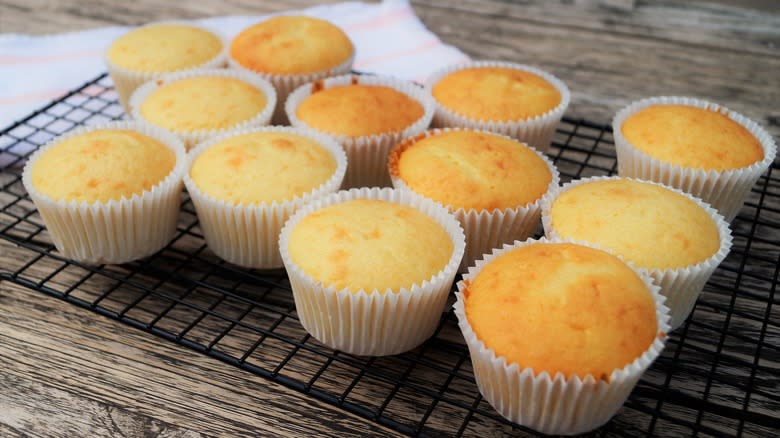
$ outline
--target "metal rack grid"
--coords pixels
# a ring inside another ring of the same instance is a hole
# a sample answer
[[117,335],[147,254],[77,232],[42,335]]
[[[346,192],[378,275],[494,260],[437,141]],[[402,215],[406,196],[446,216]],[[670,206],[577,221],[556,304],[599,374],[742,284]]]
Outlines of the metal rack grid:
[[[263,377],[406,434],[424,436],[531,435],[535,433],[500,418],[478,393],[467,351],[451,312],[444,314],[437,333],[420,348],[405,354],[381,358],[356,357],[328,349],[309,336],[298,322],[285,273],[239,269],[216,258],[205,245],[191,202],[185,195],[179,228],[173,241],[159,253],[143,260],[122,265],[85,266],[60,257],[21,183],[21,166],[28,155],[46,141],[79,125],[122,118],[109,77],[102,75],[0,133],[0,242],[0,250],[14,254],[12,265],[0,267],[0,280],[8,280],[151,333]],[[749,201],[732,224],[735,240],[731,254],[711,278],[689,320],[669,338],[666,350],[648,371],[617,416],[594,434],[600,436],[635,436],[639,435],[772,436],[780,434],[780,312],[776,295],[780,257],[780,171],[776,162],[755,186]],[[550,152],[565,181],[584,176],[610,174],[616,171],[611,128],[583,120],[563,119]]]

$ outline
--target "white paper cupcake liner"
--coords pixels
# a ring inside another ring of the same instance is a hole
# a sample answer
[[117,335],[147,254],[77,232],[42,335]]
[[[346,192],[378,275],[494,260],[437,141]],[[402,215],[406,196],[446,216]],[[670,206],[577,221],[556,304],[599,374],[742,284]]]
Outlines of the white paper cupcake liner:
[[219,38],[222,44],[222,50],[213,58],[201,64],[172,72],[142,72],[130,70],[117,65],[110,61],[108,54],[109,46],[104,57],[105,64],[113,83],[119,99],[120,104],[127,115],[131,117],[130,104],[130,99],[134,91],[144,83],[157,78],[165,74],[201,69],[207,69],[224,68],[227,62],[228,50],[229,45],[224,36],[215,31],[189,22],[177,21],[164,21],[158,22],[150,23],[142,27],[170,24],[180,24],[198,28],[207,31]]
[[276,74],[254,71],[236,61],[228,51],[228,63],[229,67],[235,69],[258,75],[268,81],[274,86],[277,93],[277,104],[272,119],[272,123],[276,125],[285,125],[289,123],[285,110],[285,103],[290,93],[301,85],[329,77],[342,75],[350,73],[355,55],[354,47],[352,54],[347,60],[335,67],[317,72],[304,74],[287,74],[289,75]]
[[410,97],[423,106],[423,115],[415,122],[403,130],[367,136],[354,137],[324,132],[323,133],[332,136],[346,151],[349,164],[343,185],[344,188],[372,187],[390,187],[391,182],[387,169],[387,156],[391,147],[398,143],[401,139],[422,133],[429,125],[434,112],[434,102],[427,92],[413,83],[388,77],[365,75],[344,75],[304,84],[290,94],[285,104],[285,110],[292,126],[312,128],[298,118],[296,112],[299,105],[312,94],[312,87],[327,89],[336,86],[358,84],[390,87]]
[[[57,249],[64,257],[88,264],[120,264],[153,254],[169,243],[176,231],[181,199],[182,177],[186,167],[186,157],[183,144],[175,135],[158,128],[143,126],[133,122],[112,122],[77,128],[49,142],[33,154],[25,166],[22,176],[23,184],[39,212]],[[60,200],[55,200],[35,188],[32,183],[32,170],[43,153],[60,142],[88,132],[104,129],[132,130],[156,139],[172,150],[176,157],[174,168],[162,181],[140,195],[136,194],[129,198],[94,203]]]
[[[725,107],[702,100],[685,97],[653,97],[637,101],[618,111],[612,122],[616,150],[619,175],[654,181],[680,189],[697,197],[708,203],[722,214],[729,223],[735,217],[749,195],[751,189],[758,179],[774,161],[777,147],[774,140],[769,133],[753,121]],[[721,171],[684,167],[662,161],[631,145],[622,134],[622,124],[631,116],[639,111],[653,105],[684,105],[717,111],[725,115],[748,130],[760,143],[765,157],[760,161],[745,167]]]
[[[463,273],[478,259],[493,249],[516,240],[524,240],[534,235],[540,220],[542,196],[535,201],[513,208],[486,210],[455,208],[449,205],[444,205],[459,221],[464,230],[466,241],[466,247],[464,256],[458,271]],[[410,145],[422,139],[452,131],[469,130],[480,132],[488,132],[464,128],[445,128],[426,131],[423,136],[420,135],[406,139],[391,150],[390,155],[399,154]],[[544,162],[550,171],[552,178],[544,194],[549,194],[559,186],[559,173],[553,163],[543,154],[529,146]],[[389,158],[388,165],[393,186],[397,189],[414,192],[398,175],[398,170],[393,168],[395,160]],[[511,137],[497,134],[507,138]]]
[[508,363],[505,357],[499,356],[476,336],[466,316],[463,291],[488,262],[504,253],[525,245],[568,242],[599,249],[589,243],[567,240],[550,240],[543,238],[539,240],[519,241],[495,250],[476,263],[458,284],[457,300],[453,308],[470,353],[476,380],[481,394],[501,415],[509,420],[546,434],[572,435],[586,432],[605,424],[621,407],[643,373],[658,356],[663,349],[668,328],[668,311],[658,287],[646,273],[636,270],[655,300],[658,329],[658,335],[646,351],[634,361],[620,369],[615,369],[606,381],[588,375],[583,378],[576,376],[567,378],[559,372],[552,376],[546,371],[537,372],[532,368],[515,363]]
[[[546,237],[553,239],[562,238],[553,227],[552,222],[551,210],[553,202],[563,193],[581,185],[597,181],[625,179],[643,182],[665,188],[681,195],[694,202],[709,215],[717,227],[720,241],[718,251],[708,258],[698,263],[684,267],[663,269],[638,267],[641,271],[648,273],[660,287],[660,293],[666,297],[666,304],[670,309],[670,330],[675,330],[682,324],[691,312],[695,303],[713,272],[725,258],[728,254],[732,245],[732,237],[729,225],[717,211],[701,200],[680,190],[657,182],[614,176],[596,176],[569,182],[553,192],[544,196],[542,202],[542,221]],[[608,248],[604,247],[605,251],[614,252]]]
[[[415,348],[431,336],[437,327],[465,247],[463,232],[456,219],[439,205],[415,194],[386,188],[360,188],[336,193],[313,201],[299,209],[288,221],[282,230],[279,240],[280,251],[289,277],[300,322],[311,335],[327,346],[352,354],[378,356],[397,354]],[[398,290],[378,290],[351,292],[347,289],[338,290],[333,286],[328,286],[307,274],[291,260],[288,248],[291,232],[302,219],[313,212],[328,206],[349,201],[356,199],[383,200],[413,207],[431,217],[442,226],[453,242],[453,253],[445,267],[438,273],[422,283]]]
[[[247,128],[220,135],[198,145],[188,154],[187,167],[184,177],[184,183],[193,202],[207,245],[219,257],[233,264],[248,268],[267,269],[279,268],[283,266],[278,244],[280,230],[289,217],[301,206],[312,200],[337,191],[341,185],[347,166],[346,155],[341,147],[331,138],[315,132],[288,127]],[[332,176],[319,186],[304,194],[287,201],[246,205],[218,199],[200,190],[190,176],[188,172],[199,155],[216,144],[228,138],[257,132],[281,132],[302,135],[315,141],[328,151],[336,159],[337,166]]]
[[547,72],[531,66],[513,63],[496,61],[473,61],[465,63],[446,67],[433,73],[426,81],[426,88],[431,95],[434,86],[446,76],[457,71],[470,68],[508,68],[530,72],[540,76],[554,86],[559,92],[561,96],[561,102],[554,108],[542,114],[528,119],[511,121],[497,121],[471,118],[445,107],[434,98],[436,108],[432,123],[432,127],[462,127],[488,131],[509,136],[526,143],[534,147],[541,152],[547,152],[557,127],[570,102],[570,92],[567,86],[560,80]]
[[198,77],[226,77],[240,80],[251,85],[263,93],[267,100],[264,109],[253,117],[230,126],[218,129],[188,130],[170,130],[181,138],[188,150],[207,139],[231,131],[251,127],[265,126],[269,123],[276,104],[276,93],[274,88],[269,82],[255,74],[235,70],[221,69],[198,69],[163,75],[140,86],[133,94],[130,100],[130,108],[134,120],[147,125],[158,126],[144,117],[140,111],[143,103],[151,94],[162,87],[180,80]]

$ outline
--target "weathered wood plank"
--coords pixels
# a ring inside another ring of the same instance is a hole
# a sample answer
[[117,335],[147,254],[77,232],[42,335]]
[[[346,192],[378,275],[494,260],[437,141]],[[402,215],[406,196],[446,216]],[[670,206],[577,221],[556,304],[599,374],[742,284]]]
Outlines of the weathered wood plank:
[[[534,65],[550,71],[567,83],[573,94],[572,103],[567,114],[609,124],[615,112],[633,100],[655,95],[680,95],[704,98],[727,106],[759,122],[775,136],[780,135],[780,114],[773,103],[780,99],[780,57],[703,47],[688,47],[675,42],[595,29],[575,29],[543,22],[520,20],[499,12],[485,14],[464,10],[416,5],[421,18],[445,41],[460,48],[476,59],[497,59]],[[474,29],[490,29],[480,33]]]
[[[473,13],[477,11],[479,16],[510,20],[517,24],[541,24],[571,31],[589,31],[636,37],[684,46],[778,56],[780,52],[780,6],[769,12],[751,9],[751,2],[742,2],[738,5],[718,4],[710,2],[654,1],[630,2],[614,2],[603,0],[556,1],[534,0],[525,1],[519,4],[510,0],[470,0],[459,2],[444,0],[414,2],[418,9],[435,8],[462,11]],[[460,20],[452,20],[459,25]]]
[[[148,416],[136,414],[121,408],[70,393],[54,386],[23,378],[11,373],[2,373],[0,377],[0,426],[5,427],[22,435],[21,431],[32,436],[51,436],[59,434],[66,434],[70,436],[110,437],[121,436],[125,437],[198,438],[208,436],[165,423]],[[73,415],[74,409],[82,415]],[[1,427],[2,436],[7,436]]]
[[[6,282],[0,282],[0,368],[7,377],[0,382],[0,425],[34,434],[38,427],[45,434],[47,419],[73,430],[72,436],[85,436],[101,430],[90,418],[108,421],[112,417],[101,414],[100,410],[107,406],[134,414],[119,421],[151,428],[164,428],[165,424],[175,425],[185,432],[192,431],[208,435],[255,436],[259,434],[305,436],[326,433],[343,436],[388,435],[389,431],[258,377],[67,304]],[[25,394],[4,395],[29,390],[41,393],[33,403],[40,413],[61,410],[62,417],[31,416],[32,406],[19,406]],[[74,433],[90,426],[89,434]],[[68,392],[51,389],[66,387]],[[4,406],[16,407],[7,411]]]
[[25,433],[2,422],[0,422],[0,436],[11,438],[22,438],[30,435],[25,435]]

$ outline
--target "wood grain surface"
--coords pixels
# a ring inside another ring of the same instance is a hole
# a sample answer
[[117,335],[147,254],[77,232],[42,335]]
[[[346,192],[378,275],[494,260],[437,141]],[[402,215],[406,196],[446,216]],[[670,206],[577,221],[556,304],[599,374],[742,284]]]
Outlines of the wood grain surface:
[[[394,431],[198,353],[83,309],[0,279],[0,436],[135,436],[174,437],[223,436],[395,436]],[[444,41],[479,59],[500,59],[536,65],[553,73],[568,84],[574,95],[568,115],[607,124],[616,110],[634,99],[652,95],[687,95],[708,99],[725,105],[761,123],[777,138],[780,134],[780,13],[775,1],[681,1],[599,0],[455,1],[412,1],[416,14]],[[107,1],[0,0],[0,32],[44,33],[69,31],[116,24],[139,24],[154,20],[241,14],[259,14],[306,7],[320,2],[301,0],[209,0],[194,2],[162,2],[155,0]],[[699,354],[687,352],[690,362],[702,364],[683,376],[694,381],[710,374],[723,381],[741,384],[761,376],[732,376],[722,371],[703,345]],[[727,286],[711,288],[707,306],[696,309],[701,319],[729,327],[723,316],[731,301]],[[15,269],[31,260],[29,252],[0,239],[0,272]],[[712,339],[738,352],[738,357],[750,357],[760,329],[739,326],[749,338]],[[75,294],[92,300],[115,283],[109,278],[90,276],[88,281],[76,284]],[[184,330],[190,314],[176,306],[161,323],[167,330]],[[761,421],[775,413],[771,394],[756,394],[756,413]],[[510,432],[505,428],[484,428],[477,422],[465,435],[498,437]],[[52,281],[65,289],[88,273],[84,270],[59,274]],[[238,315],[243,308],[202,293],[200,306],[226,306]],[[732,434],[739,424],[701,419],[716,431]],[[769,261],[756,260],[751,272],[771,273],[778,268]],[[766,436],[776,430],[767,424],[743,431],[749,436]],[[462,420],[462,411],[452,410],[451,417],[432,418],[433,425]],[[41,279],[60,265],[40,263],[33,265]],[[251,333],[230,338],[236,345],[225,344],[225,352],[252,339]],[[386,389],[380,385],[359,389],[357,400]],[[168,277],[151,275],[133,280],[154,285]],[[185,243],[179,248],[183,253],[201,251],[201,243]],[[768,240],[779,239],[777,229],[759,229]],[[691,336],[706,337],[706,327],[691,326]],[[749,312],[758,305],[740,296],[741,308]],[[728,272],[721,277],[724,285],[739,275]],[[660,427],[675,433],[675,426],[659,420]],[[769,306],[766,317],[777,317],[777,307]],[[716,388],[710,398],[729,399]],[[305,364],[292,372],[308,376]],[[744,223],[738,233],[750,233],[750,224]],[[127,291],[126,301],[134,299],[139,291]],[[777,343],[777,333],[770,333],[766,339]],[[289,336],[304,336],[290,327]],[[664,383],[661,374],[648,377]],[[210,276],[206,266],[198,275]],[[647,425],[634,425],[638,433]],[[198,330],[188,335],[197,340]]]
[[0,425],[22,433],[40,436],[192,436],[239,436],[276,435],[313,436],[325,429],[339,436],[388,435],[389,431],[294,393],[278,385],[159,339],[10,283],[4,282],[0,284],[0,395]]

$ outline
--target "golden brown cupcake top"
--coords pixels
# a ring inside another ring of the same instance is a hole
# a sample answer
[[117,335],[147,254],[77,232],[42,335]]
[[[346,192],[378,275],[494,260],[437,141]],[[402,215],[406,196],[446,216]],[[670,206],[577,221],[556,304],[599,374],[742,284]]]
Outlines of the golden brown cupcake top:
[[131,130],[113,129],[102,129],[78,135],[57,143],[42,154],[31,169],[32,185],[39,191],[55,200],[96,202],[105,202],[140,195],[162,181],[172,170],[176,161],[174,152],[156,139]]
[[218,36],[202,28],[181,24],[170,24],[162,23],[142,27],[128,32],[113,42],[108,51],[107,56],[110,62],[118,66],[132,71],[158,73],[175,71],[199,66],[215,58],[223,50],[223,44]]
[[717,253],[720,247],[720,236],[715,222],[705,210],[689,198],[666,188],[646,182],[624,179],[611,179],[588,182],[564,191],[551,203],[550,214],[552,228],[562,237],[590,242],[612,250],[641,267],[652,269],[681,268],[702,262]]
[[359,199],[324,207],[304,217],[291,231],[288,247],[291,260],[307,274],[327,287],[332,286],[339,290],[346,288],[352,292],[377,290],[382,293],[389,289],[396,292],[428,280],[445,268],[454,250],[453,242],[442,226],[429,216],[412,207],[386,201]]
[[474,67],[458,70],[447,75],[434,84],[432,91],[433,97],[444,107],[454,112],[475,120],[506,121],[524,120],[544,114],[560,104],[562,97],[554,85],[535,73],[517,69],[501,67]]
[[332,177],[337,167],[336,159],[325,147],[310,138],[297,134],[282,132],[256,132],[230,137],[211,146],[196,158],[190,171],[190,176],[199,189],[212,197],[238,204],[251,205],[260,203],[283,202],[312,191]]
[[284,75],[314,73],[334,68],[345,62],[352,56],[354,49],[350,40],[344,32],[330,22],[317,18],[302,16],[277,16],[243,30],[233,41],[231,47],[231,55],[238,63],[247,68],[258,72]]
[[253,118],[264,110],[268,99],[263,92],[252,85],[237,78],[218,76],[197,76],[179,80],[162,86],[153,92],[141,103],[140,112],[143,117],[153,124],[174,131],[188,131],[224,129]]
[[491,133],[466,130],[447,131],[420,138],[411,138],[400,144],[390,152],[389,161],[391,175],[399,178],[413,191],[453,208],[485,210],[517,208],[540,199],[552,181],[553,176],[544,160],[525,144],[509,138]]
[[630,267],[616,257],[603,251],[568,243],[533,243],[507,252],[487,263],[465,290],[465,310],[467,318],[477,337],[510,363],[516,363],[522,368],[531,367],[537,375],[545,370],[552,376],[559,372],[568,378],[576,375],[583,379],[588,374],[605,381],[615,369],[621,369],[642,355],[653,343],[658,333],[655,301],[645,283]]
[[721,112],[685,105],[673,105],[659,104],[649,106],[629,116],[623,123],[620,129],[624,137],[632,146],[661,161],[685,167],[720,171],[745,167],[762,160],[764,156],[760,143],[748,130]]
[[401,131],[412,125],[424,115],[424,108],[419,102],[405,94],[388,86],[357,84],[330,87],[316,91],[318,82],[312,85],[315,92],[301,102],[296,111],[297,117],[308,126],[317,130],[331,134],[357,137]]

